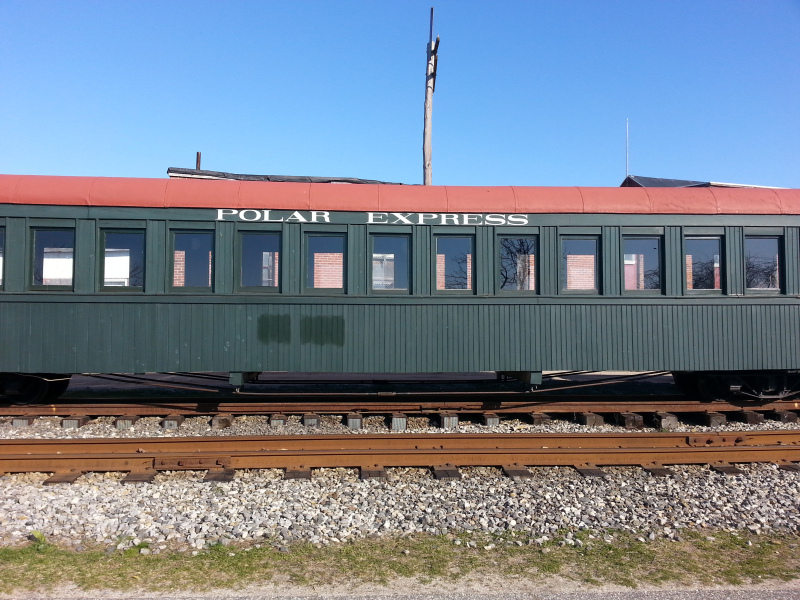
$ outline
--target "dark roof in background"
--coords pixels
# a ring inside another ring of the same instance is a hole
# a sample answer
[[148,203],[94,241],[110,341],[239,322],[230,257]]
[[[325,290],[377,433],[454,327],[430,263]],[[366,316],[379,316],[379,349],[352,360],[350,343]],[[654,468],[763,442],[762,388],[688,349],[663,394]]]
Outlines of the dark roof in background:
[[658,178],[629,175],[624,180],[620,187],[710,187],[712,182],[704,182],[685,180]]
[[343,177],[290,176],[272,175],[258,175],[238,174],[204,170],[169,167],[167,171],[168,177],[173,178],[224,180],[255,181],[304,183],[328,183],[363,184],[405,185],[399,183]]
[[752,188],[783,189],[767,186],[759,186],[743,184],[738,184],[715,182],[705,182],[686,180],[659,178],[628,175],[622,183],[620,187],[675,187],[683,188],[688,187],[710,187],[733,188]]

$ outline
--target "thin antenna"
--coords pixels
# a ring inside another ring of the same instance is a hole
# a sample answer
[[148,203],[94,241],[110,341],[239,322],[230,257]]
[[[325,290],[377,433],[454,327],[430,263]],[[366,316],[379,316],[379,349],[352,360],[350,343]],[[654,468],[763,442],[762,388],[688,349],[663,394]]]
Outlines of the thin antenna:
[[629,119],[626,118],[626,179],[629,175]]

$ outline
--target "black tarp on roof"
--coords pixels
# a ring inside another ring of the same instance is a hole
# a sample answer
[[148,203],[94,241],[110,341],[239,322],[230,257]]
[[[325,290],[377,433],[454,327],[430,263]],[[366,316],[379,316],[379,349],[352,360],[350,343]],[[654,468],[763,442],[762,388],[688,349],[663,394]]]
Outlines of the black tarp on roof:
[[624,180],[620,187],[712,187],[712,182],[704,182],[685,180],[658,178],[629,175]]

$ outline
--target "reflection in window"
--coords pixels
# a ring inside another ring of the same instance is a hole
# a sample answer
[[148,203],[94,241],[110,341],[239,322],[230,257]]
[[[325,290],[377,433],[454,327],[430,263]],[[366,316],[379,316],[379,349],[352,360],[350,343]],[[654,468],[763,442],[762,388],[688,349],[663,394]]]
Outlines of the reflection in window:
[[436,290],[472,290],[474,265],[473,256],[473,241],[472,237],[441,236],[436,238]]
[[113,231],[106,231],[104,235],[103,286],[112,287],[143,287],[144,275],[144,243],[145,235],[143,231],[129,231],[125,232]]
[[685,254],[686,284],[688,290],[721,290],[721,237],[693,237],[685,239]]
[[500,273],[502,290],[518,290],[535,291],[535,260],[537,248],[537,241],[535,237],[519,238],[505,238],[500,238]]
[[597,257],[597,239],[562,239],[562,290],[597,290],[597,275],[596,271]]
[[4,266],[4,229],[0,228],[0,286],[4,285],[3,284]]
[[33,285],[72,286],[73,280],[74,230],[48,230],[40,229],[34,231],[34,256]]
[[405,236],[374,235],[373,240],[372,269],[372,290],[396,290],[407,291],[409,287],[409,238]]
[[745,237],[745,281],[747,289],[779,289],[779,237]]
[[242,233],[241,240],[241,287],[278,287],[280,248],[280,233],[251,233]]
[[212,284],[213,244],[213,232],[174,232],[173,279],[173,287],[210,288]]
[[307,287],[319,289],[344,289],[344,272],[345,238],[341,235],[326,236],[322,235],[310,235],[307,239],[308,254],[307,259]]
[[624,266],[624,290],[661,290],[660,238],[624,238],[623,242]]

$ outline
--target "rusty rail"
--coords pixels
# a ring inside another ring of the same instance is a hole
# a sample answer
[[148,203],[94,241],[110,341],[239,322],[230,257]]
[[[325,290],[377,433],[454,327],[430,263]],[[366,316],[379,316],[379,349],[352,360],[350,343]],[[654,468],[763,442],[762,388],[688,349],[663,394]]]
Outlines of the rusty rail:
[[287,414],[360,412],[364,414],[388,414],[394,412],[414,414],[430,414],[446,410],[470,413],[492,412],[499,414],[529,414],[533,412],[559,414],[586,412],[604,413],[621,412],[646,413],[660,412],[683,413],[716,411],[721,412],[748,410],[800,410],[800,401],[757,403],[704,402],[681,395],[647,396],[532,396],[520,393],[505,393],[449,393],[418,395],[343,394],[276,394],[274,398],[250,402],[225,400],[191,399],[170,400],[156,397],[137,401],[112,402],[107,399],[83,400],[37,405],[0,405],[0,416],[69,416],[78,414],[96,416],[124,416],[209,415],[222,414],[245,415],[281,413]]
[[152,438],[141,439],[0,440],[0,472],[78,472],[101,471],[147,472],[174,470],[230,469],[347,467],[373,469],[377,467],[433,467],[446,464],[461,466],[497,466],[517,464],[531,466],[626,465],[657,465],[800,461],[800,430],[725,433],[721,434],[650,433],[622,434],[404,434],[240,437]]

